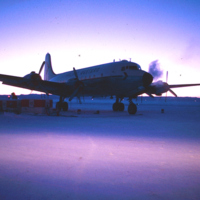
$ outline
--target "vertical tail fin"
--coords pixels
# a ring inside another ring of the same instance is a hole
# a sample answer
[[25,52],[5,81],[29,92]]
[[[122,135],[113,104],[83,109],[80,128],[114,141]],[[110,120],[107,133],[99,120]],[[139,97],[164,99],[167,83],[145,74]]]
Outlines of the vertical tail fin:
[[56,75],[53,71],[51,61],[51,57],[49,53],[47,53],[45,59],[45,65],[44,76],[44,80],[50,80],[51,79]]

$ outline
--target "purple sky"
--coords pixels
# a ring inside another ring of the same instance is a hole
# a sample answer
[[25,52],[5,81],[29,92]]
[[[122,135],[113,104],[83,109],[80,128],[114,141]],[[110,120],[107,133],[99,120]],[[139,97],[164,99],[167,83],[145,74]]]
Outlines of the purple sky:
[[[158,60],[164,72],[163,80],[165,80],[166,71],[170,71],[168,81],[171,84],[192,83],[200,83],[200,1],[170,0],[165,1],[159,0],[118,1],[116,0],[104,1],[93,1],[89,0],[83,1],[45,1],[31,0],[27,1],[19,0],[11,1],[1,1],[0,6],[0,73],[19,76],[23,76],[33,71],[38,72],[47,52],[51,53],[53,68],[56,73],[68,71],[75,67],[77,69],[89,66],[110,62],[121,59],[131,60],[141,65],[142,69],[148,71],[149,64],[154,60]],[[173,89],[179,96],[196,96],[200,97],[200,87],[193,87],[189,88]],[[0,94],[8,94],[14,91],[18,94],[23,93],[29,94],[30,90],[19,89],[0,84]]]

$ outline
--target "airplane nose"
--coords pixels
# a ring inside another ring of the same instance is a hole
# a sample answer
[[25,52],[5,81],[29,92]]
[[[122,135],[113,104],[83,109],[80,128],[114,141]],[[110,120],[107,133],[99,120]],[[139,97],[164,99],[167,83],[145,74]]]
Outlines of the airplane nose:
[[150,74],[146,72],[145,72],[143,76],[143,83],[144,87],[145,87],[149,86],[152,82],[153,80],[153,76]]

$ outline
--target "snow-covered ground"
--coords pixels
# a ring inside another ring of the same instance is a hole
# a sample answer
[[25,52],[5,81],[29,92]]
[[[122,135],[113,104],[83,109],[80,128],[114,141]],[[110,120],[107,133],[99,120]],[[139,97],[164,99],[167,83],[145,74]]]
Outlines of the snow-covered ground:
[[[175,200],[180,199],[200,199],[200,103],[199,99],[169,100],[165,102],[158,98],[150,101],[138,99],[138,113],[132,116],[127,113],[127,101],[125,106],[126,112],[115,112],[111,111],[113,100],[107,99],[99,100],[90,100],[81,105],[75,101],[69,104],[69,113],[62,112],[60,116],[28,115],[23,114],[19,115],[8,113],[0,113],[0,199],[10,200],[35,199],[129,199],[149,199]],[[82,109],[79,115],[77,109]],[[98,109],[100,114],[94,114]],[[160,113],[163,108],[165,113]]]

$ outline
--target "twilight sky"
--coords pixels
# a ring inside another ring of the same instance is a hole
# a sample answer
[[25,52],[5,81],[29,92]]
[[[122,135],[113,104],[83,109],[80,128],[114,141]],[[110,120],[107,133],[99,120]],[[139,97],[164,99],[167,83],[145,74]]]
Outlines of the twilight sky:
[[[195,0],[107,0],[97,1],[87,0],[83,1],[77,0],[72,1],[66,0],[54,1],[56,0],[9,0],[7,1],[0,1],[0,74],[6,74],[18,76],[23,76],[33,71],[38,72],[47,52],[51,53],[53,69],[55,73],[59,73],[71,70],[74,66],[77,69],[94,65],[110,62],[121,59],[131,60],[140,64],[143,70],[148,71],[148,67],[151,62],[155,60],[159,60],[160,66],[164,71],[163,82],[165,78],[166,71],[169,71],[168,84],[196,83],[200,83],[200,0]],[[196,96],[200,97],[200,87],[192,87],[188,88],[174,89],[178,96]],[[8,94],[14,91],[17,94],[30,94],[29,90],[20,89],[0,84],[0,94]]]

